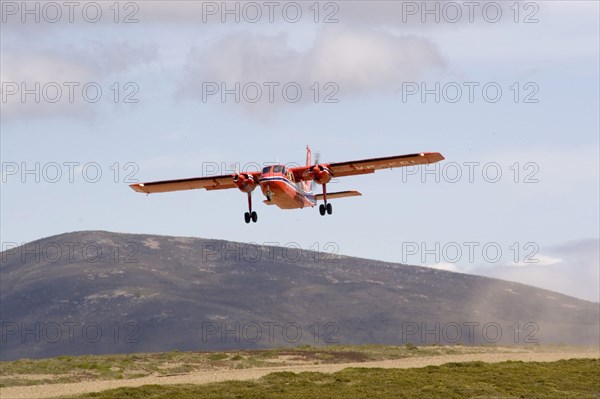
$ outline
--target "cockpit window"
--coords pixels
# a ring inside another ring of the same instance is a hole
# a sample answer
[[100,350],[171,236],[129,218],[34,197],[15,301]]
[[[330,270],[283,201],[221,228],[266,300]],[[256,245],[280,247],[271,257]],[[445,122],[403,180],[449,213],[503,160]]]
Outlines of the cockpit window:
[[277,165],[273,167],[273,173],[284,173],[284,166],[282,165]]
[[263,168],[262,173],[263,174],[269,174],[271,169],[271,166],[267,166]]

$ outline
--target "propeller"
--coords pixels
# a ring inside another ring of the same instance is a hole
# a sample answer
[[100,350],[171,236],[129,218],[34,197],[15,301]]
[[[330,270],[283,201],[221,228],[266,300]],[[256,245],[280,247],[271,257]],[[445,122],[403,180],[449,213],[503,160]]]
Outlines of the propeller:
[[249,174],[245,173],[236,173],[233,178],[234,182],[236,182],[242,177],[244,181],[245,180],[250,178]]
[[320,161],[321,153],[318,149],[315,155],[315,162],[314,160],[315,165],[318,165]]
[[241,172],[239,167],[239,163],[232,163],[228,165],[231,170],[232,168],[236,171],[233,177],[233,181],[237,183],[240,179],[242,180],[246,180],[251,178],[250,174],[245,172]]

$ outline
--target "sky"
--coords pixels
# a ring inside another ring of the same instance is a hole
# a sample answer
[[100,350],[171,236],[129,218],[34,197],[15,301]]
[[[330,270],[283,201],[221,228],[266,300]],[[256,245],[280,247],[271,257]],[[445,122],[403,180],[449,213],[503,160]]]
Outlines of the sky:
[[[594,1],[480,2],[403,1],[259,2],[144,1],[130,2],[17,2],[1,0],[0,78],[1,234],[2,249],[65,232],[91,230],[198,237],[294,247],[495,277],[534,285],[596,302],[600,300],[599,273],[599,3]],[[374,174],[334,180],[327,191],[356,189],[364,196],[334,200],[334,215],[321,217],[317,209],[283,210],[262,204],[262,193],[254,192],[258,223],[246,225],[242,219],[247,207],[245,195],[237,190],[176,192],[144,196],[129,189],[128,183],[231,173],[274,163],[303,164],[308,144],[324,163],[421,152],[441,152],[447,160],[434,165],[381,171]]]

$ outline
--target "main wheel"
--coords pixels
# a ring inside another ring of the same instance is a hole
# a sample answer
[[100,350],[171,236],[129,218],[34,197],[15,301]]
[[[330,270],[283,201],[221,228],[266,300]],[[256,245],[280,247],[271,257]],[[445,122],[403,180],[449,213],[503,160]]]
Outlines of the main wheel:
[[325,215],[326,209],[325,205],[321,204],[319,207],[319,211],[321,216]]
[[326,206],[326,210],[327,214],[331,215],[332,213],[332,207],[331,203],[328,203]]
[[257,214],[254,210],[251,214],[251,218],[252,222],[256,223],[258,218],[257,215]]
[[245,222],[246,223],[250,223],[251,217],[250,213],[249,212],[245,212],[244,216]]

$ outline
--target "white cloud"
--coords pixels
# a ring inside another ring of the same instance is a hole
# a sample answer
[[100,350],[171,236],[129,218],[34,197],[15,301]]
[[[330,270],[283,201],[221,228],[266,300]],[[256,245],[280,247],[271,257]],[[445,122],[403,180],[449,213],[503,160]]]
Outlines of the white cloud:
[[521,267],[549,266],[561,263],[563,262],[563,259],[539,254],[537,254],[530,260],[522,260],[518,262],[512,262],[505,264],[506,266]]
[[443,61],[436,47],[426,39],[414,36],[393,36],[382,32],[366,31],[330,31],[320,36],[307,58],[308,73],[314,81],[325,80],[337,81],[341,88],[354,92],[363,93],[381,89],[397,88],[401,82],[418,78],[431,69],[443,67]]
[[[432,69],[444,67],[443,61],[435,45],[426,39],[413,36],[397,36],[387,33],[368,30],[347,30],[332,28],[321,31],[310,49],[303,52],[296,51],[290,44],[289,37],[283,34],[273,36],[250,34],[246,32],[234,33],[206,47],[196,47],[190,53],[186,67],[186,77],[179,93],[197,99],[202,99],[203,85],[207,82],[226,83],[228,89],[233,87],[237,81],[243,86],[251,82],[256,82],[262,85],[266,82],[275,82],[280,85],[276,90],[293,81],[303,89],[302,101],[307,102],[313,101],[313,93],[310,88],[316,82],[322,87],[331,81],[340,89],[336,95],[338,99],[347,96],[369,94],[383,90],[391,91],[398,88],[402,82],[416,79]],[[263,95],[255,105],[243,100],[244,106],[253,111],[265,105],[275,107],[287,103],[283,101],[269,101],[264,87]],[[235,104],[233,100],[226,101]]]
[[466,265],[443,262],[432,264],[424,264],[424,266],[440,270],[478,275],[512,281],[546,289],[590,301],[600,302],[600,239],[589,239],[568,242],[564,244],[543,248],[548,255],[538,253],[532,256],[530,260],[537,260],[537,264],[522,261],[502,264],[492,267],[475,267],[475,265]]
[[504,266],[485,270],[485,275],[489,276],[523,283],[547,289],[580,298],[596,302],[600,302],[600,258],[599,253],[600,239],[590,239],[568,242],[562,245],[545,248],[545,252],[553,255],[535,255],[540,261],[537,266],[533,264],[527,267]]
[[56,112],[60,113],[67,112],[74,108],[78,108],[75,112],[81,111],[70,99],[76,97],[71,95],[71,81],[78,84],[81,91],[81,82],[93,82],[93,67],[56,54],[52,54],[48,52],[22,53],[2,51],[2,65],[0,77],[2,84],[3,118],[7,121],[19,115],[30,117],[46,116]]
[[455,272],[460,272],[456,264],[445,262],[441,262],[439,263],[428,265],[424,265],[424,266],[440,270]]
[[[60,50],[43,49],[32,47],[2,49],[2,56],[0,78],[2,86],[3,119],[7,120],[20,115],[30,118],[44,116],[83,116],[98,108],[97,104],[93,102],[96,98],[95,87],[100,87],[102,97],[106,99],[113,95],[110,91],[115,81],[130,71],[155,59],[157,50],[154,46],[133,46],[125,42],[103,43],[95,41],[86,43],[86,47],[71,47]],[[83,87],[90,86],[90,91],[83,95]],[[24,94],[26,90],[32,94]]]

